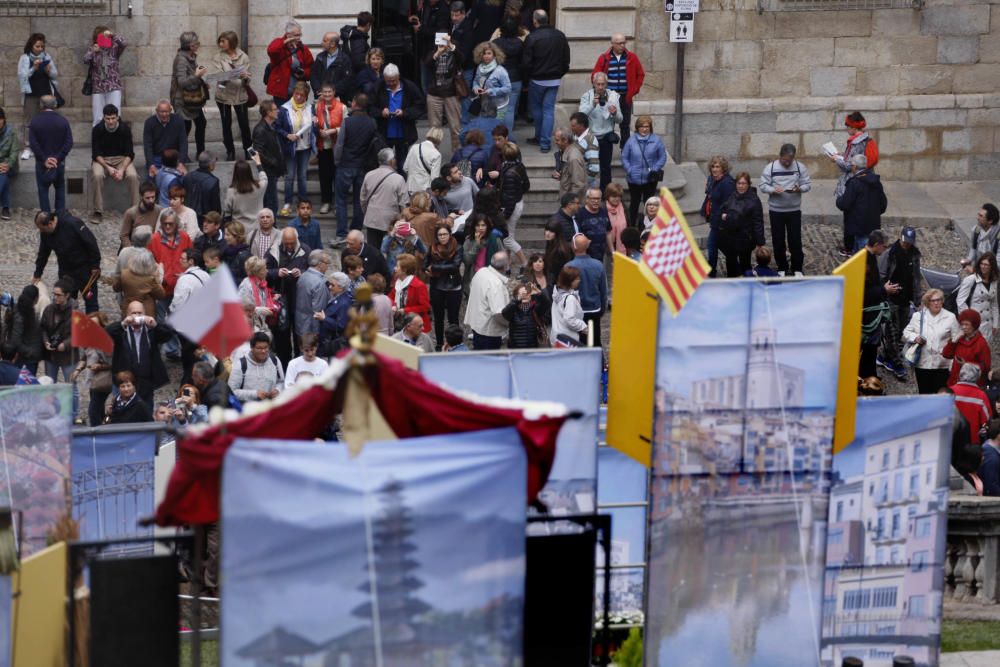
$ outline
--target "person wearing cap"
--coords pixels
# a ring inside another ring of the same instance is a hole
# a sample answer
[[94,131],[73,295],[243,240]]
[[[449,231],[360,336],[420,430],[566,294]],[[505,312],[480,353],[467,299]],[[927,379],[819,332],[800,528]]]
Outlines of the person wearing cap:
[[980,387],[985,386],[987,378],[991,365],[991,353],[989,345],[979,331],[981,320],[980,313],[970,308],[959,312],[958,320],[961,331],[961,335],[947,343],[941,353],[944,358],[953,360],[951,365],[949,378],[946,384],[950,387],[959,382],[959,371],[964,364],[977,364],[980,370],[979,377],[975,380]]
[[[771,235],[776,263],[780,275],[784,275],[789,271],[798,276],[802,275],[804,259],[801,231],[801,208],[802,194],[811,190],[811,179],[807,167],[795,159],[797,149],[794,144],[786,143],[781,146],[778,159],[768,164],[761,173],[758,188],[760,192],[769,195],[768,205]],[[787,247],[791,256],[791,264],[786,254],[786,237]]]
[[887,249],[878,259],[879,270],[882,282],[889,282],[899,286],[899,290],[887,298],[891,309],[891,335],[892,361],[902,367],[901,351],[899,345],[900,333],[909,320],[911,303],[919,310],[922,295],[920,266],[921,254],[916,245],[916,230],[908,225],[902,230],[900,238]]
[[393,226],[392,230],[382,241],[380,250],[386,261],[389,275],[394,275],[397,258],[402,254],[410,254],[416,256],[421,264],[427,253],[427,248],[411,224],[404,220],[399,220]]
[[[868,170],[874,169],[878,162],[879,154],[877,143],[866,131],[866,120],[860,112],[856,111],[845,117],[845,127],[849,136],[846,147],[843,153],[828,156],[839,167],[840,173],[835,191],[835,198],[838,199],[843,195],[848,183],[855,175],[851,158],[857,155],[864,155],[866,159],[866,166]],[[845,221],[844,246],[841,250],[841,256],[850,257],[856,249],[853,246],[853,241],[848,234]]]

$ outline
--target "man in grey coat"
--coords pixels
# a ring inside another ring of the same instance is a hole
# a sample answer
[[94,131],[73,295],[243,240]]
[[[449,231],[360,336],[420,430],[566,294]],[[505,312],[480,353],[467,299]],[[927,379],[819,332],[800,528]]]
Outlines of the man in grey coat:
[[405,180],[395,169],[396,165],[395,154],[392,148],[385,148],[378,152],[379,166],[365,175],[361,190],[361,207],[364,212],[364,224],[368,243],[376,248],[381,248],[382,240],[395,222],[399,220],[410,199]]
[[[811,179],[806,166],[796,160],[796,148],[794,144],[786,143],[780,147],[779,158],[766,166],[762,172],[758,188],[760,192],[769,195],[769,215],[774,256],[781,276],[790,271],[796,275],[802,275],[804,257],[801,230],[801,206],[802,194],[811,190]],[[786,238],[791,257],[791,266],[786,255]]]
[[310,252],[308,259],[309,268],[302,274],[298,281],[294,315],[294,328],[296,336],[300,338],[304,333],[319,333],[319,322],[314,317],[314,313],[323,311],[329,299],[329,292],[325,275],[327,269],[331,263],[331,257],[327,252],[321,249],[317,249]]

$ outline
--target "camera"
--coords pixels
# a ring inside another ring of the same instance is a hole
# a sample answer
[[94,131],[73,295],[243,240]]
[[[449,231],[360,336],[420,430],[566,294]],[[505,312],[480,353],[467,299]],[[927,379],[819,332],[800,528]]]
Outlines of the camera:
[[299,80],[304,80],[305,76],[304,69],[300,66],[295,68],[291,71],[294,77]]
[[599,96],[599,104],[600,106],[604,106],[607,104],[609,97],[607,93],[605,92]]
[[49,340],[49,344],[54,348],[58,348],[58,346],[64,342],[64,339],[60,336],[50,336]]

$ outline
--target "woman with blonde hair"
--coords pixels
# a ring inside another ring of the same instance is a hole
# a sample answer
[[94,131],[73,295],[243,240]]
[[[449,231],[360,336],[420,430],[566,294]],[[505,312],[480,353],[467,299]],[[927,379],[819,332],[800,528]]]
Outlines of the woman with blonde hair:
[[473,59],[476,65],[470,92],[474,97],[469,109],[470,120],[469,128],[480,129],[487,137],[492,131],[505,117],[512,89],[509,74],[503,66],[506,57],[502,50],[493,42],[482,42],[476,46],[473,52]]
[[701,213],[709,225],[709,232],[707,242],[707,259],[711,270],[710,277],[715,277],[718,258],[718,237],[723,205],[736,191],[736,182],[729,172],[730,168],[728,160],[722,156],[713,156],[708,163],[709,173],[706,181],[705,196],[702,206]]
[[143,252],[130,255],[126,268],[113,281],[113,290],[122,293],[122,300],[121,309],[123,317],[127,315],[128,305],[135,300],[143,304],[146,316],[156,317],[156,300],[165,298],[166,294],[158,274],[159,268],[152,254]]
[[413,194],[409,206],[404,210],[402,215],[403,219],[410,223],[411,228],[415,231],[426,248],[430,248],[435,243],[435,228],[441,219],[431,209],[431,197],[425,192],[421,191]]
[[252,254],[249,246],[246,241],[246,233],[243,224],[238,221],[232,221],[225,227],[224,234],[225,243],[222,254],[222,259],[228,266],[235,282],[238,286],[246,276],[244,267],[246,261]]
[[947,344],[961,335],[961,330],[955,315],[944,307],[944,294],[940,289],[932,288],[925,292],[921,300],[921,308],[913,314],[902,335],[907,347],[905,354],[914,366],[919,394],[933,394],[946,385],[952,360],[943,357],[942,352]]

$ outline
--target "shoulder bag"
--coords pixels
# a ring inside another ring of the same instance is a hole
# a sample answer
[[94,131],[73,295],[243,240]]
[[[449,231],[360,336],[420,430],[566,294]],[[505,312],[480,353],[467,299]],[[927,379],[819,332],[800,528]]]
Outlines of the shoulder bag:
[[[911,366],[916,367],[920,360],[922,349],[922,345],[912,342],[907,345],[903,355],[905,362]],[[922,308],[920,313],[919,336],[922,337],[925,312]]]
[[640,145],[640,153],[645,166],[647,170],[647,184],[657,184],[664,178],[664,169],[652,170],[650,168],[644,153],[644,147]]

